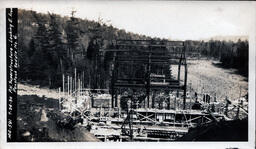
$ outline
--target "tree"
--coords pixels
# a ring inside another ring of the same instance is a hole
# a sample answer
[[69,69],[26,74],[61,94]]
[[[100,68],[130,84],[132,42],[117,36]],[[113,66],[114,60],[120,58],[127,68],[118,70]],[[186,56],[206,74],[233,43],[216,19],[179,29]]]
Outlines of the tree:
[[36,20],[36,21],[38,28],[36,33],[33,38],[33,45],[36,47],[31,58],[31,78],[34,80],[48,80],[48,84],[51,85],[51,73],[49,73],[51,69],[52,59],[50,51],[49,53],[49,48],[48,31],[47,24],[48,26],[46,19],[42,15],[34,13],[34,17]]
[[68,46],[68,54],[71,58],[72,62],[74,62],[74,53],[76,53],[79,46],[79,40],[80,30],[78,24],[79,24],[78,19],[74,17],[74,15],[75,11],[72,11],[71,14],[70,20],[67,21],[67,25],[66,30]]

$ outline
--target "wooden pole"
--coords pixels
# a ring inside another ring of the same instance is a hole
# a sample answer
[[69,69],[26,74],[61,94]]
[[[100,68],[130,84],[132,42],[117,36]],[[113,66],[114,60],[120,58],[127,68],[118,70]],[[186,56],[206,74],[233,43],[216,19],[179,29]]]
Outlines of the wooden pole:
[[80,87],[79,92],[81,96],[81,91],[83,86],[82,85],[83,80],[82,82],[82,76],[80,76]]
[[72,76],[70,78],[70,93],[72,97],[72,91],[73,85],[72,87],[73,83]]
[[84,85],[85,81],[84,72],[83,70],[82,79],[82,88],[86,87]]
[[58,92],[59,100],[59,109],[61,112],[61,94],[60,96],[61,92],[61,88],[58,88]]
[[67,93],[68,91],[68,97],[70,92],[69,91],[69,75],[68,77],[68,88],[67,86],[68,90]]
[[65,78],[64,73],[62,77],[63,79],[63,85],[62,83],[63,91],[63,98],[65,94]]
[[74,82],[74,86],[75,90],[74,88],[75,92],[77,88],[76,82],[77,78],[77,74],[76,69],[75,67],[75,75]]
[[80,79],[78,77],[78,96],[80,96]]
[[153,89],[152,94],[152,102],[151,107],[154,108],[155,108],[154,102],[155,104],[155,94],[156,94]]
[[80,95],[83,89],[83,80],[80,80],[81,85],[80,86]]

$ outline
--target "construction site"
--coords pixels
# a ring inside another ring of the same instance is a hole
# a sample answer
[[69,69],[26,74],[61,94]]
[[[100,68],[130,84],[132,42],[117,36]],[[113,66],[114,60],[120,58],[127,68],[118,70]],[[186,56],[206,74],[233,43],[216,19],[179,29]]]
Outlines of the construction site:
[[[245,119],[248,117],[248,97],[240,97],[236,103],[232,102],[227,98],[223,101],[203,91],[199,92],[192,90],[189,84],[187,62],[188,60],[197,58],[198,53],[188,52],[185,43],[181,41],[169,41],[163,42],[151,40],[114,40],[111,45],[106,48],[100,50],[100,55],[104,55],[104,52],[110,52],[113,56],[111,67],[111,77],[110,88],[104,89],[93,89],[84,87],[81,76],[77,75],[76,69],[71,77],[63,74],[62,81],[62,85],[58,90],[58,108],[45,110],[41,107],[41,117],[53,119],[57,129],[68,129],[72,131],[77,128],[86,129],[96,140],[105,142],[112,141],[116,142],[139,141],[173,141],[180,140],[192,130],[196,128],[208,127],[213,124],[218,124],[236,120]],[[178,75],[173,75],[174,68],[177,68]],[[131,73],[124,74],[124,70],[130,70]]]

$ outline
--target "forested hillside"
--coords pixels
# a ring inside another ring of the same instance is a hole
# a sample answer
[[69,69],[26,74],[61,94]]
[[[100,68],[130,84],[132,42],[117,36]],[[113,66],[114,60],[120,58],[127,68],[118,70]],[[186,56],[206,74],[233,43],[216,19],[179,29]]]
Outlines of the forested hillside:
[[[18,56],[19,63],[18,72],[19,81],[25,81],[34,84],[38,84],[42,86],[48,86],[51,88],[59,87],[62,83],[62,74],[73,76],[76,68],[77,76],[83,79],[84,87],[99,88],[109,88],[111,70],[110,69],[110,63],[112,59],[112,54],[106,51],[103,56],[99,57],[99,48],[104,48],[109,44],[111,40],[118,39],[152,39],[152,38],[118,29],[110,25],[105,25],[99,18],[99,22],[76,18],[74,13],[69,16],[71,17],[62,17],[58,15],[49,13],[45,14],[38,13],[34,11],[23,10],[19,10],[18,15],[18,43],[19,47]],[[214,41],[212,40],[207,42],[199,41],[186,41],[186,50],[200,53],[204,57],[219,59],[222,63],[222,66],[229,68],[236,68],[242,74],[246,76],[248,75],[248,41],[240,41],[236,42],[228,41]],[[97,43],[96,45],[91,42],[95,39]],[[164,40],[158,38],[157,40]]]
[[[132,33],[128,33],[124,30],[120,30],[112,26],[108,26],[101,22],[90,21],[83,19],[76,18],[70,14],[70,17],[64,17],[54,14],[43,14],[33,11],[19,10],[18,15],[18,26],[19,62],[19,79],[34,84],[39,84],[43,86],[57,87],[61,85],[62,78],[62,74],[73,76],[75,67],[78,75],[78,76],[83,77],[85,87],[91,87],[95,88],[97,87],[104,88],[108,87],[109,77],[110,73],[109,67],[109,63],[111,59],[111,53],[106,53],[100,60],[100,62],[96,62],[100,58],[96,58],[100,51],[92,51],[92,49],[104,48],[108,43],[110,41],[114,39],[151,39],[148,37]],[[89,42],[96,38],[98,47],[92,47],[93,45]],[[100,84],[99,86],[94,85],[97,80]],[[96,64],[99,69],[95,72]],[[94,74],[99,74],[96,78]]]

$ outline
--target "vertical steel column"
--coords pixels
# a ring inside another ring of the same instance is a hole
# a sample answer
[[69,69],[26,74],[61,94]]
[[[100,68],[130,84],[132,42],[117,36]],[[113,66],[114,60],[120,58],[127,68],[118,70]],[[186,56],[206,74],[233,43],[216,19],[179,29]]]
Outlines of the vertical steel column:
[[[117,107],[117,95],[118,97],[117,92],[115,89],[115,93],[114,100],[115,98],[114,103],[115,107]],[[116,68],[115,75],[116,73],[115,77],[118,78],[119,74],[117,73],[119,73],[118,69],[117,70]],[[115,67],[117,67],[118,68],[119,66],[118,62],[115,58],[115,64],[116,62]],[[116,54],[115,55],[116,57]]]
[[[151,52],[149,53],[148,62],[148,79],[147,94],[147,108],[149,108],[150,93],[150,85],[151,77],[150,79],[151,69]],[[150,49],[151,51],[151,48]]]
[[[180,72],[182,61],[182,57],[183,59],[182,55],[182,53],[179,61],[178,70],[178,81],[180,84]],[[177,97],[179,97],[179,90],[177,90]]]
[[185,71],[184,82],[184,89],[183,104],[183,108],[185,111],[186,107],[186,97],[187,83],[187,68],[186,57],[185,53],[186,54],[185,52],[186,48],[184,45],[183,49],[184,59],[184,67]]
[[115,89],[114,85],[115,87],[115,81],[114,83],[115,79],[116,75],[115,77],[115,71],[116,57],[116,52],[114,52],[113,62],[112,75],[112,89],[111,96],[112,94],[111,103],[111,107],[114,108],[114,101]]
[[185,64],[184,67],[185,67],[185,71],[184,84],[184,90],[183,103],[183,108],[185,111],[186,107],[186,97],[187,83],[187,64]]

